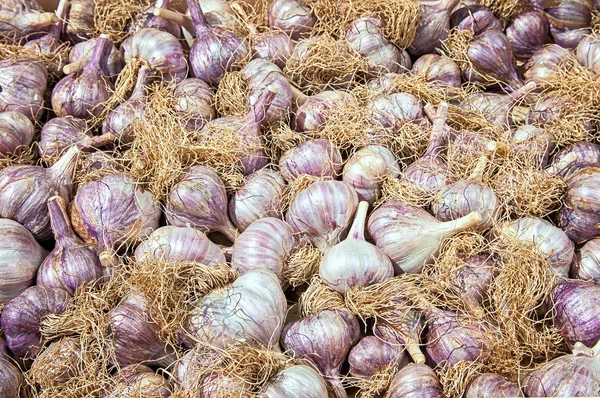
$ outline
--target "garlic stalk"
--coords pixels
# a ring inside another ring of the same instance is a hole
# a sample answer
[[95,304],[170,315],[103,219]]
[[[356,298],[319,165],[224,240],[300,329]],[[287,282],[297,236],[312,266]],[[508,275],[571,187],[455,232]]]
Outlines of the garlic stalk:
[[[69,53],[69,63],[63,67],[63,71],[66,75],[80,71],[89,63],[94,51],[98,38],[94,38],[83,42],[78,43],[72,47]],[[120,51],[113,45],[107,60],[108,71],[110,76],[113,77],[119,74],[123,67],[123,59]]]

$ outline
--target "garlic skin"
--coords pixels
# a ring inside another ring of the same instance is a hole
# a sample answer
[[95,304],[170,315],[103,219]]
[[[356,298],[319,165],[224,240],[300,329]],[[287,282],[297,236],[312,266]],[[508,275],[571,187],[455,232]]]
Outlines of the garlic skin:
[[454,272],[451,280],[453,287],[457,288],[458,292],[466,307],[470,312],[476,316],[483,316],[483,310],[482,306],[488,295],[488,291],[495,275],[496,269],[493,261],[489,255],[475,255],[461,260],[465,263]]
[[250,175],[242,186],[233,195],[229,201],[228,210],[229,217],[235,226],[241,231],[246,230],[251,224],[259,219],[266,217],[278,217],[282,196],[286,187],[286,183],[278,172],[270,169],[264,168]]
[[136,249],[134,256],[137,261],[164,261],[168,263],[175,263],[185,261],[192,261],[208,265],[226,263],[225,257],[218,246],[209,240],[204,233],[189,227],[164,226],[157,229],[150,234],[147,239],[140,243]]
[[193,130],[199,130],[204,126],[206,122],[216,118],[216,112],[213,105],[213,92],[209,85],[202,80],[190,77],[185,79],[178,84],[174,92],[174,96],[175,102],[173,106],[175,110],[190,118],[186,128]]
[[597,183],[600,178],[600,167],[585,167],[571,175],[567,181],[567,194],[564,201],[564,205],[560,210],[557,219],[557,226],[565,231],[568,237],[578,245],[586,241],[600,236],[600,216],[597,210],[597,204],[599,200],[597,190]]
[[325,284],[343,295],[349,290],[371,285],[385,281],[394,276],[394,269],[390,259],[378,248],[365,240],[364,234],[365,224],[369,204],[363,201],[359,203],[355,218],[346,238],[342,241],[329,249],[325,254],[320,263],[319,274]]
[[0,112],[15,111],[22,113],[26,116],[33,122],[40,120],[43,114],[44,101],[44,97],[48,82],[48,73],[46,68],[43,63],[35,59],[27,57],[14,57],[0,61],[0,86],[2,90],[0,93]]
[[450,16],[453,10],[459,2],[459,0],[418,0],[421,17],[416,32],[416,36],[411,45],[407,50],[411,55],[416,57],[430,53],[435,53],[437,48],[441,48],[441,42],[447,39],[450,26]]
[[240,22],[236,19],[236,15],[227,0],[204,0],[202,3],[202,9],[208,21],[211,26],[219,26],[229,28],[230,31],[240,26]]
[[279,160],[279,165],[281,176],[289,183],[293,182],[297,177],[304,174],[318,177],[322,177],[335,179],[341,172],[343,162],[340,150],[332,143],[326,139],[312,139],[291,149],[283,153]]
[[173,348],[160,339],[161,326],[153,321],[151,304],[143,293],[132,292],[111,310],[108,316],[107,336],[114,349],[117,364],[122,367],[135,364],[142,363],[164,367],[171,365],[177,358]]
[[452,13],[450,26],[453,28],[457,28],[460,30],[468,30],[473,32],[474,36],[478,36],[485,31],[492,30],[497,30],[502,31],[503,29],[502,23],[500,22],[489,8],[475,3],[458,9]]
[[491,373],[485,373],[479,376],[478,376],[470,383],[465,392],[465,398],[491,398],[500,396],[513,397],[523,397],[523,393],[517,384],[509,381],[504,377]]
[[18,39],[42,31],[58,21],[56,14],[49,12],[44,12],[43,8],[35,1],[5,1],[0,12],[0,35],[4,36],[10,39]]
[[445,398],[439,381],[435,372],[429,366],[422,364],[409,364],[398,372],[391,383],[385,398],[419,398],[423,397],[434,398]]
[[462,84],[462,81],[460,69],[456,62],[449,58],[435,54],[425,54],[416,60],[412,67],[411,73],[418,76],[421,75],[425,76],[427,82],[443,87],[451,87],[460,88]]
[[6,343],[2,337],[0,337],[0,380],[2,381],[0,384],[0,397],[15,397],[19,395],[21,385],[23,384],[23,377],[20,370],[9,356],[7,352]]
[[48,252],[40,246],[31,233],[24,227],[15,221],[8,219],[0,218],[0,304],[4,304],[18,296],[26,289],[35,282],[37,270],[48,254]]
[[5,335],[8,347],[15,356],[21,358],[25,357],[34,358],[41,350],[45,342],[40,329],[43,318],[52,314],[61,314],[66,310],[70,297],[65,290],[41,286],[32,286],[6,304],[0,318],[0,324]]
[[371,213],[368,222],[368,231],[378,247],[392,259],[396,273],[418,273],[426,263],[430,262],[439,250],[443,240],[460,232],[476,226],[483,220],[480,213],[475,211],[453,221],[441,222],[434,218],[426,211],[421,208],[415,207],[401,201],[389,201]]
[[561,63],[565,60],[572,57],[572,55],[570,51],[556,44],[549,44],[544,46],[533,54],[533,56],[529,59],[525,65],[526,72],[525,70],[524,76],[527,81],[534,81],[541,88],[545,87],[556,75],[559,70]]
[[57,195],[68,201],[72,192],[72,184],[77,158],[80,152],[78,148],[72,146],[51,168],[45,168],[38,166],[17,165],[7,167],[0,172],[0,217],[9,218],[18,222],[28,229],[36,239],[44,241],[52,237],[47,203],[48,198]]
[[138,396],[148,398],[166,398],[171,396],[171,388],[168,381],[162,376],[156,373],[150,368],[142,364],[132,364],[121,369],[114,377],[114,385],[101,395],[102,398],[126,398]]
[[575,261],[571,269],[571,277],[593,282],[597,284],[600,280],[600,239],[593,239],[585,243],[577,253]]
[[322,376],[310,366],[300,364],[293,365],[283,370],[276,375],[274,379],[266,383],[261,391],[261,395],[267,398],[286,398],[290,397],[305,398],[328,398],[328,393],[327,386]]
[[555,140],[552,134],[544,129],[536,126],[528,125],[521,125],[511,135],[513,142],[511,146],[514,154],[521,155],[526,159],[532,161],[534,166],[542,168],[548,164],[549,155],[555,148]]
[[399,177],[400,167],[393,154],[390,150],[383,146],[375,145],[370,145],[360,149],[353,154],[345,163],[342,175],[342,180],[350,184],[356,191],[360,201],[366,201],[372,205],[378,196],[383,178],[387,176]]
[[169,33],[153,28],[146,28],[137,32],[125,40],[121,46],[121,50],[123,58],[126,63],[132,60],[140,60],[145,62],[149,66],[151,70],[157,73],[161,79],[167,82],[179,82],[186,78],[188,68],[186,59],[180,41]]
[[131,177],[125,174],[113,174],[96,181],[88,182],[80,187],[70,206],[71,221],[76,232],[87,244],[93,246],[101,256],[101,261],[110,252],[123,250],[129,245],[135,245],[139,241],[144,239],[158,228],[161,214],[159,204],[151,193],[145,190]]
[[169,0],[156,0],[154,5],[149,7],[147,10],[136,13],[126,26],[127,32],[134,33],[144,28],[152,28],[170,33],[170,34],[179,39],[182,39],[182,30],[180,26],[177,22],[155,15],[157,10],[168,10],[169,6]]
[[70,337],[55,340],[46,347],[36,357],[31,366],[30,373],[34,381],[44,390],[53,386],[57,386],[67,382],[73,377],[77,376],[77,369],[83,365],[84,357],[82,354],[80,337]]
[[[65,65],[63,71],[66,75],[78,72],[82,70],[84,66],[90,62],[93,52],[99,38],[93,38],[76,44],[70,49],[69,56],[69,64]],[[120,51],[113,45],[107,59],[107,64],[109,76],[113,77],[119,74],[123,67],[124,61]]]
[[574,244],[563,231],[553,225],[549,222],[535,217],[524,217],[519,219],[501,224],[497,229],[493,231],[494,236],[499,237],[505,236],[509,238],[533,245],[538,250],[549,258],[552,268],[559,276],[568,277],[569,269],[574,257]]
[[233,242],[237,234],[236,228],[229,219],[227,211],[227,194],[226,189],[221,179],[211,168],[204,166],[193,166],[186,173],[182,180],[173,187],[166,203],[166,218],[169,225],[180,226],[192,226],[202,231],[219,231]]
[[304,98],[303,101],[296,111],[292,123],[292,127],[295,131],[299,132],[318,131],[320,127],[324,125],[332,112],[349,104],[356,105],[356,100],[350,93],[339,90],[325,90],[313,96]]
[[262,34],[258,34],[252,38],[252,47],[253,57],[270,61],[281,69],[285,67],[287,61],[291,56],[295,47],[295,43],[285,32],[273,31]]
[[589,68],[596,73],[600,72],[600,35],[592,33],[591,35],[587,36],[581,40],[576,49],[576,57],[580,64],[585,67]]
[[31,121],[22,113],[14,111],[0,112],[0,155],[9,155],[17,153],[25,147],[30,145],[34,137],[34,127]]
[[407,93],[394,93],[392,94],[380,96],[371,101],[366,106],[370,123],[378,127],[389,128],[395,133],[404,123],[412,123],[422,125],[426,123],[423,111],[423,106],[418,98],[411,94]]
[[408,359],[403,348],[400,344],[385,340],[375,336],[365,336],[353,347],[348,356],[348,360],[350,367],[350,374],[354,377],[363,378],[367,380],[392,366],[397,369],[401,369],[408,364]]
[[548,170],[553,174],[564,177],[568,180],[574,174],[581,170],[582,168],[590,166],[596,167],[600,166],[600,145],[594,143],[583,141],[579,141],[579,142],[564,148],[553,157],[552,162]]
[[55,196],[48,199],[48,206],[51,224],[56,243],[54,248],[41,265],[37,274],[37,286],[41,285],[64,289],[72,296],[78,287],[98,279],[104,274],[97,252],[91,247],[86,245],[75,233],[68,218],[65,201],[61,197]]
[[193,341],[200,341],[209,342],[217,348],[224,348],[228,345],[237,342],[247,343],[253,346],[276,346],[282,330],[287,311],[287,302],[277,277],[273,272],[265,269],[254,269],[238,277],[229,288],[215,290],[202,298],[192,309],[187,320],[185,330],[188,341],[183,341],[186,346],[191,347],[195,345]]
[[549,33],[549,23],[547,18],[539,11],[528,11],[517,15],[513,19],[511,23],[506,29],[506,35],[510,43],[515,56],[521,58],[527,58],[531,56],[542,47]]
[[600,350],[597,346],[589,348],[579,343],[574,348],[572,354],[567,354],[554,359],[541,365],[528,375],[523,382],[523,390],[526,395],[530,397],[541,396],[594,396],[600,388],[600,384],[598,381],[598,366]]
[[550,27],[551,35],[555,43],[565,48],[575,48],[582,39],[590,33],[589,25],[591,24],[593,4],[593,0],[562,0],[564,1],[549,4],[549,7],[543,9],[550,23]]
[[577,280],[560,281],[551,297],[554,304],[554,323],[559,329],[563,338],[569,347],[573,348],[577,342],[581,343],[588,347],[592,347],[596,345],[600,339],[599,321],[596,315],[600,304],[600,287],[590,282]]
[[340,370],[350,349],[360,339],[360,329],[358,321],[347,309],[332,309],[323,311],[315,315],[292,321],[286,325],[282,333],[282,347],[286,350],[292,350],[297,357],[303,357],[317,367],[330,387],[333,396],[337,398],[347,398],[347,394],[342,385],[340,375]]
[[367,60],[367,71],[370,76],[377,76],[386,73],[400,73],[411,68],[412,62],[408,53],[399,49],[386,38],[381,32],[383,28],[383,21],[378,16],[360,16],[352,22],[345,35],[346,42],[350,48],[359,52]]
[[267,269],[273,272],[276,276],[280,278],[286,261],[294,248],[296,242],[291,229],[285,222],[279,219],[271,217],[266,217],[255,221],[243,232],[240,234],[233,247],[232,260],[232,267],[243,274],[254,269]]
[[301,0],[275,0],[270,6],[268,14],[269,26],[281,30],[294,40],[297,40],[308,35],[312,29],[317,20],[310,8],[303,4]]
[[60,156],[72,146],[76,146],[83,152],[93,152],[95,149],[113,144],[115,136],[111,134],[105,134],[97,136],[93,135],[87,124],[86,120],[72,117],[73,116],[67,116],[63,117],[56,117],[46,122],[42,128],[40,135],[39,153],[42,158],[50,159]]
[[350,185],[344,182],[329,180],[315,182],[297,195],[290,205],[285,217],[286,221],[295,233],[299,231],[301,238],[325,252],[339,242],[344,232],[349,225],[353,215],[358,205],[358,198],[356,192]]

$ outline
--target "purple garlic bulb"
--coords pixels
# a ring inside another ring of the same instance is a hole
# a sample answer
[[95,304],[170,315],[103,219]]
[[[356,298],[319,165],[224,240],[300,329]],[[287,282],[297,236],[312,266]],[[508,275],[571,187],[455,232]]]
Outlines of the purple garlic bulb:
[[555,43],[565,48],[575,48],[582,39],[591,32],[589,28],[592,18],[593,0],[563,0],[559,2],[550,2],[549,6],[543,9],[550,23],[550,31]]
[[46,68],[41,61],[27,57],[14,57],[0,61],[0,85],[1,89],[0,96],[0,112],[15,111],[22,113],[34,122],[41,119],[44,108],[44,97],[48,81],[48,73]]
[[113,143],[115,136],[111,133],[106,133],[99,136],[92,135],[92,131],[88,127],[86,120],[69,116],[60,117],[54,118],[45,123],[41,131],[39,147],[39,153],[42,158],[54,158],[60,156],[72,146],[76,146],[83,152],[92,152],[99,148],[106,146]]
[[304,4],[301,0],[276,0],[270,5],[268,16],[270,27],[279,29],[289,36],[295,41],[309,34],[317,20],[311,9]]
[[576,49],[576,55],[577,59],[581,65],[590,69],[597,73],[600,72],[600,35],[596,34],[592,34],[581,40]]
[[122,367],[143,362],[150,365],[169,366],[176,360],[176,356],[172,348],[160,339],[161,326],[154,321],[152,304],[144,294],[135,292],[126,296],[117,306],[112,309],[108,315],[107,335],[113,347],[117,364]]
[[236,64],[243,60],[249,53],[248,45],[244,38],[230,32],[217,27],[211,27],[208,22],[201,8],[198,0],[187,0],[188,7],[196,32],[196,39],[190,50],[189,56],[191,69],[195,77],[200,79],[214,87],[218,86],[220,80],[226,72],[236,69]]
[[322,376],[313,367],[301,364],[293,365],[283,370],[276,375],[274,379],[266,383],[261,391],[261,395],[267,398],[283,398],[292,397],[319,398],[324,398],[328,396],[327,386]]
[[425,326],[425,320],[421,312],[413,308],[407,309],[407,302],[399,302],[395,301],[394,304],[397,304],[397,309],[392,311],[394,320],[389,322],[382,320],[378,322],[374,329],[375,336],[388,342],[400,344],[408,353],[414,362],[418,364],[425,364],[425,357],[421,350],[421,336]]
[[435,53],[438,48],[441,48],[441,42],[447,39],[450,26],[450,17],[453,10],[460,0],[418,0],[420,8],[420,18],[416,33],[416,36],[411,45],[407,50],[412,55],[416,57],[426,54]]
[[325,91],[310,97],[302,98],[301,104],[296,111],[292,122],[292,126],[295,131],[302,132],[307,132],[316,131],[325,124],[331,113],[338,109],[348,105],[356,105],[356,99],[350,93],[339,90]]
[[252,38],[252,49],[254,57],[270,61],[281,69],[285,67],[287,61],[291,56],[295,47],[295,43],[286,33],[277,31],[270,31],[266,33],[257,35]]
[[428,326],[427,341],[425,351],[428,362],[432,367],[439,366],[454,366],[460,361],[483,361],[490,354],[491,343],[480,326],[470,320],[468,316],[438,309],[439,308],[431,307],[423,311],[428,322]]
[[460,30],[468,30],[473,32],[474,36],[478,36],[485,31],[494,30],[502,31],[503,27],[501,23],[489,8],[478,4],[462,7],[453,12],[451,16],[450,25],[452,28],[456,28]]
[[84,366],[83,361],[91,357],[90,352],[82,354],[81,341],[80,337],[69,336],[54,341],[44,348],[36,357],[31,366],[30,373],[32,379],[42,390],[51,389],[51,387],[59,386],[70,381],[74,377],[78,376],[78,369]]
[[346,357],[353,345],[357,343],[360,337],[360,330],[358,320],[348,311],[344,309],[330,309],[308,317],[290,322],[285,327],[282,334],[282,347],[286,350],[292,350],[296,356],[305,358],[316,366],[323,375],[335,398],[347,398],[348,396],[342,385],[340,371]]
[[122,103],[108,114],[102,125],[102,132],[105,134],[111,133],[116,137],[116,141],[122,145],[126,145],[132,143],[135,137],[135,121],[143,118],[145,113],[146,91],[146,85],[150,82],[149,77],[151,70],[146,66],[142,66],[139,71],[135,87],[129,99]]
[[495,273],[495,268],[492,259],[486,255],[474,255],[463,260],[464,262],[453,274],[452,284],[457,290],[466,307],[473,314],[479,317],[483,316],[483,303],[487,298],[487,294]]
[[0,172],[0,217],[13,219],[28,229],[37,240],[46,240],[51,238],[52,234],[47,204],[47,200],[52,196],[59,195],[66,201],[70,200],[72,192],[72,183],[77,160],[80,150],[72,146],[51,168],[44,168],[40,166],[16,165],[7,167]]
[[[563,113],[568,112],[568,109],[571,105],[570,101],[565,98],[565,96],[561,95],[556,90],[541,97],[534,105],[529,108],[527,116],[527,123],[542,126],[544,126],[548,123],[556,122],[560,118]],[[594,127],[590,119],[584,119],[579,122],[589,133],[594,132]]]
[[368,231],[378,247],[391,258],[397,272],[418,273],[425,264],[432,261],[433,257],[439,250],[443,240],[460,232],[476,226],[482,221],[482,216],[476,211],[452,221],[442,222],[433,217],[424,209],[412,206],[401,201],[389,201],[371,213],[368,222]]
[[73,43],[78,43],[91,37],[95,29],[95,23],[94,19],[95,9],[95,5],[94,0],[70,0],[68,19],[66,26],[65,36]]
[[549,33],[549,26],[548,19],[540,11],[528,11],[517,15],[506,29],[506,35],[510,43],[515,56],[521,58],[527,58],[531,56],[542,47]]
[[443,87],[450,87],[461,88],[462,82],[460,68],[456,62],[449,58],[435,54],[425,54],[416,60],[412,67],[412,74],[417,75],[423,75],[426,79],[426,81],[435,85]]
[[20,370],[6,352],[7,351],[6,344],[3,338],[0,338],[0,379],[3,383],[0,383],[0,396],[5,397],[17,397],[19,395],[23,381],[23,377]]
[[589,281],[597,284],[600,280],[600,239],[592,239],[584,244],[578,252],[577,255],[576,260],[571,269],[571,277]]
[[209,121],[216,117],[216,112],[213,105],[213,92],[209,85],[200,79],[192,78],[187,78],[178,84],[174,92],[175,102],[173,106],[176,111],[190,118],[186,128],[193,130],[199,130]]
[[0,155],[6,156],[8,155],[17,154],[26,147],[30,145],[34,137],[34,127],[31,121],[22,113],[14,111],[0,112]]
[[113,174],[96,181],[88,182],[80,187],[70,206],[71,221],[76,232],[87,244],[93,246],[100,255],[103,265],[113,251],[123,251],[130,245],[135,245],[153,232],[158,227],[161,214],[158,202],[150,192],[145,190],[132,178],[125,174]]
[[386,73],[401,73],[411,68],[412,62],[408,53],[399,49],[384,36],[381,32],[383,28],[383,22],[381,18],[377,16],[361,16],[354,20],[346,32],[345,38],[346,42],[351,49],[355,50],[365,58],[367,63],[367,71],[370,76],[377,76]]
[[[92,38],[92,39],[75,44],[71,49],[69,53],[69,64],[64,66],[63,71],[66,75],[81,71],[91,60],[94,50],[99,39],[97,38]],[[123,67],[124,62],[120,51],[113,45],[107,59],[107,64],[109,76],[113,77],[119,74]]]
[[509,381],[504,377],[491,373],[485,373],[479,376],[478,376],[470,383],[465,392],[465,398],[489,398],[505,396],[506,397],[523,397],[523,393],[517,384]]
[[97,117],[103,111],[103,103],[110,98],[113,84],[109,77],[108,63],[107,61],[113,45],[109,37],[102,34],[97,41],[92,55],[89,62],[78,72],[68,75],[56,84],[52,92],[52,108],[57,116],[71,116],[87,120]]
[[556,287],[552,297],[555,312],[554,319],[555,325],[559,328],[562,335],[569,347],[573,347],[578,341],[588,347],[592,347],[596,345],[600,339],[600,333],[599,320],[597,316],[598,308],[600,305],[600,287],[590,282],[574,280],[575,281],[561,281]]
[[600,167],[585,167],[568,178],[567,183],[567,193],[564,201],[564,205],[559,212],[557,226],[565,231],[566,235],[575,243],[580,244],[586,241],[600,236],[600,213],[597,205],[599,201],[597,186],[600,180]]
[[229,219],[227,211],[227,194],[225,186],[219,176],[211,169],[205,166],[193,166],[186,173],[183,179],[173,187],[166,203],[166,216],[168,224],[176,226],[192,226],[203,231],[219,231],[233,242],[237,234],[236,228]]
[[145,11],[137,13],[128,24],[127,31],[131,33],[135,33],[144,28],[151,28],[167,32],[179,39],[183,38],[181,28],[177,22],[158,16],[157,15],[157,9],[161,9],[168,10],[169,6],[169,0],[156,0],[155,4],[151,6]]
[[555,140],[553,134],[544,129],[533,125],[521,125],[511,134],[512,142],[511,146],[513,153],[522,158],[527,160],[537,168],[544,168],[548,163],[549,154],[555,150]]
[[266,217],[255,221],[248,226],[238,237],[233,247],[232,260],[232,267],[243,274],[254,269],[267,269],[271,271],[280,278],[284,269],[286,261],[294,248],[296,242],[291,229],[285,222],[279,219],[271,217]]
[[499,81],[506,84],[506,90],[513,91],[518,89],[524,85],[516,69],[515,62],[508,38],[500,31],[486,31],[474,39],[470,44],[467,51],[467,56],[472,65],[474,72],[483,76],[486,80],[495,81]]
[[17,39],[26,37],[30,35],[46,29],[50,26],[58,21],[58,16],[54,13],[48,12],[44,12],[43,8],[35,1],[26,1],[22,0],[18,1],[4,1],[0,13],[0,35],[9,39]]
[[598,369],[598,365],[600,350],[597,346],[590,348],[586,347],[580,343],[577,343],[573,350],[573,354],[567,354],[554,359],[539,366],[524,379],[523,384],[523,390],[526,395],[530,397],[544,396],[567,397],[575,397],[579,396],[584,397],[597,395],[600,388]]
[[48,206],[51,224],[56,243],[53,250],[40,266],[37,275],[37,284],[66,290],[69,294],[73,295],[78,287],[87,283],[94,281],[102,276],[103,272],[98,255],[92,247],[88,246],[75,234],[67,214],[65,202],[61,197],[56,196],[48,199]]
[[573,56],[568,49],[565,49],[556,44],[548,44],[535,52],[525,65],[526,70],[524,74],[526,81],[532,81],[536,83],[538,87],[542,88],[557,75],[562,62]]
[[385,398],[420,398],[424,397],[431,398],[445,398],[440,383],[436,374],[429,366],[422,364],[413,364],[411,363],[400,370],[392,380]]
[[113,378],[113,383],[103,394],[100,398],[121,398],[138,396],[148,398],[167,398],[171,396],[171,388],[169,382],[162,376],[147,366],[142,364],[132,364],[121,369]]
[[265,217],[278,217],[279,211],[286,184],[280,174],[276,171],[264,168],[250,175],[242,186],[236,190],[229,201],[228,212],[230,218],[233,223],[240,231],[244,231],[250,224],[259,219]]
[[359,203],[353,223],[345,239],[328,250],[322,258],[319,269],[319,274],[324,283],[341,294],[346,294],[347,291],[382,282],[394,276],[394,270],[391,261],[378,247],[366,241],[364,236],[365,224],[369,203],[364,201]]
[[388,341],[375,336],[366,336],[361,339],[351,350],[348,356],[348,360],[350,367],[350,374],[354,377],[368,379],[374,376],[390,367],[401,369],[408,364],[408,359],[402,346],[395,342]]
[[291,227],[294,232],[299,232],[302,239],[312,244],[324,252],[338,243],[346,230],[358,205],[358,198],[355,190],[348,183],[332,180],[318,181],[299,193],[291,203],[285,217],[286,221]]
[[5,335],[8,347],[15,356],[21,358],[25,357],[34,358],[41,350],[45,342],[40,330],[43,319],[47,316],[55,314],[60,314],[66,311],[70,297],[65,290],[43,286],[32,286],[6,304],[0,318],[0,324]]
[[330,178],[335,179],[340,174],[343,162],[340,150],[329,141],[325,139],[314,139],[299,145],[284,152],[279,160],[280,173],[287,182],[292,182],[298,177],[303,174],[318,177]]
[[395,133],[404,123],[411,123],[421,125],[426,123],[421,102],[416,96],[408,93],[394,93],[392,94],[380,96],[366,104],[369,119],[370,123],[378,127],[389,128]]

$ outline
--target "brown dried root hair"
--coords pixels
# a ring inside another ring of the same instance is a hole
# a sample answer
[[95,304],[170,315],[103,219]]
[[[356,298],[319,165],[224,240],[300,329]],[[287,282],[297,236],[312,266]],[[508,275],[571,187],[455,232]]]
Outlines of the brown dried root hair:
[[481,0],[481,5],[485,6],[491,9],[494,14],[505,26],[511,21],[513,17],[525,11],[530,10],[534,8],[532,2],[528,0]]
[[43,63],[48,72],[49,82],[49,86],[61,79],[63,75],[62,68],[68,61],[68,54],[70,47],[68,43],[61,44],[56,50],[49,54],[42,54],[32,49],[23,47],[22,45],[15,41],[11,41],[7,38],[2,38],[0,41],[0,60],[3,60],[14,57],[31,57]]
[[18,147],[14,154],[6,155],[0,155],[0,171],[7,167],[15,165],[34,165],[38,164],[38,143],[34,142],[29,146],[22,146]]
[[294,250],[288,258],[284,266],[281,277],[282,280],[288,283],[294,288],[310,282],[311,278],[318,273],[321,260],[323,256],[323,252],[317,248],[311,245],[306,244],[295,248]]
[[91,35],[96,38],[101,34],[107,34],[117,46],[125,40],[131,34],[126,30],[127,23],[133,19],[137,13],[148,10],[154,3],[152,0],[124,0],[116,2],[111,0],[94,0],[95,5],[94,12],[94,30]]
[[322,282],[321,278],[317,275],[312,278],[308,287],[302,294],[298,302],[299,311],[302,318],[314,315],[329,309],[340,308],[345,308],[344,298],[337,292],[330,288]]
[[249,102],[249,94],[247,80],[240,71],[233,71],[231,72],[227,72],[219,82],[219,85],[213,99],[215,108],[220,115],[246,115],[250,111]]

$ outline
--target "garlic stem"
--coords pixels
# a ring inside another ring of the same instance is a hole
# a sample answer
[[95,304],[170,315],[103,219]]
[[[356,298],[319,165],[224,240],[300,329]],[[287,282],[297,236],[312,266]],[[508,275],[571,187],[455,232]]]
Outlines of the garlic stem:
[[54,236],[59,246],[64,247],[73,244],[81,243],[79,239],[77,239],[66,212],[66,208],[65,201],[59,196],[54,196],[48,199],[48,205],[50,220]]
[[478,181],[481,182],[481,180],[489,159],[487,155],[481,155],[474,169],[470,175],[467,179],[468,180]]
[[299,90],[295,85],[290,82],[290,85],[292,93],[292,98],[296,103],[299,106],[304,104],[309,98],[309,96],[308,96]]
[[361,201],[358,206],[353,223],[350,230],[348,234],[348,239],[365,240],[364,235],[366,217],[369,205],[367,201]]
[[138,74],[137,80],[132,93],[129,99],[144,98],[146,95],[146,87],[148,83],[149,77],[151,73],[151,69],[145,65],[139,69]]
[[406,342],[405,347],[408,353],[416,364],[424,364],[426,359],[420,348],[419,344],[414,342],[410,343]]
[[55,180],[61,184],[68,181],[72,181],[72,179],[75,169],[77,163],[77,159],[81,151],[77,146],[72,146],[51,168],[50,166],[49,171]]
[[106,133],[99,136],[93,136],[91,139],[91,147],[95,148],[99,148],[115,142],[116,137],[110,131]]
[[50,29],[49,33],[55,37],[59,39],[67,15],[67,11],[69,7],[69,0],[60,0],[57,6],[55,13],[58,19],[54,26]]
[[175,22],[185,29],[193,35],[197,34],[196,33],[196,29],[193,22],[191,17],[187,15],[174,11],[163,8],[155,8],[153,14],[158,17],[159,17]]
[[82,69],[90,71],[98,72],[104,75],[108,75],[108,58],[113,48],[113,44],[108,35],[101,34],[98,38],[96,43],[91,57],[87,65]]
[[194,27],[196,32],[195,31],[197,37],[199,33],[210,31],[212,29],[207,20],[203,12],[198,0],[187,0],[188,8],[191,18]]
[[445,102],[440,102],[437,111],[433,120],[433,124],[430,142],[424,155],[424,157],[437,157],[442,149],[445,140],[446,124],[448,113],[448,104]]
[[474,211],[458,219],[441,223],[440,230],[442,236],[446,236],[454,234],[468,229],[477,226],[482,220],[482,216],[478,211]]
[[85,66],[87,59],[81,58],[77,60],[64,66],[63,69],[64,74],[67,75],[77,72],[83,68]]
[[515,102],[523,98],[524,97],[536,88],[536,83],[533,81],[529,81],[528,83],[516,90],[508,94],[511,99]]
[[347,393],[342,383],[340,375],[337,372],[337,370],[325,371],[325,377],[331,387],[333,397],[338,398],[348,398]]
[[257,106],[253,107],[248,116],[252,125],[258,127],[266,117],[268,109],[269,109],[274,99],[278,92],[278,87],[271,85],[266,86],[266,94],[265,92],[266,97],[265,101],[258,101],[264,103],[264,106]]

